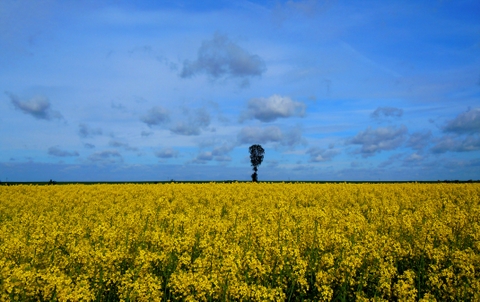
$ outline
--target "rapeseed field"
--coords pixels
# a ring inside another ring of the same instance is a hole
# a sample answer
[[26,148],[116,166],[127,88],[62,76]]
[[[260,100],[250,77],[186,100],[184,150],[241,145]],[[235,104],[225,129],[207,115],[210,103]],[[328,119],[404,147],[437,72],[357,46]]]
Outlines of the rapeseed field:
[[0,187],[0,301],[428,301],[480,301],[480,184],[337,184],[283,183],[181,184],[121,184],[40,186],[22,185]]

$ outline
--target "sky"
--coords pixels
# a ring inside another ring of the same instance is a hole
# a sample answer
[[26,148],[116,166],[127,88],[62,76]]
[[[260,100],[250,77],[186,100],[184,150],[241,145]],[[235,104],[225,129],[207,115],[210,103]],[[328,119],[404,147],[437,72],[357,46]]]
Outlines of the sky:
[[378,181],[457,180],[480,179],[480,4],[479,0],[437,1],[350,1],[346,0],[262,1],[228,1],[2,0],[0,4],[0,181],[89,181],[250,180],[252,172],[248,148],[256,143],[265,149],[264,159],[258,170],[258,180]]

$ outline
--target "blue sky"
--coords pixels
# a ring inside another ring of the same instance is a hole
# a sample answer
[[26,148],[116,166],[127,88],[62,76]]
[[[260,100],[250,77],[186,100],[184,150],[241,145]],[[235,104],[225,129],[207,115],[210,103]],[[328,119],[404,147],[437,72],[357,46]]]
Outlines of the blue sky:
[[0,181],[89,181],[250,180],[251,170],[248,149],[251,144],[261,144],[265,150],[265,158],[258,172],[259,180],[407,180],[480,179],[480,1],[470,1],[118,1],[2,0],[0,4]]

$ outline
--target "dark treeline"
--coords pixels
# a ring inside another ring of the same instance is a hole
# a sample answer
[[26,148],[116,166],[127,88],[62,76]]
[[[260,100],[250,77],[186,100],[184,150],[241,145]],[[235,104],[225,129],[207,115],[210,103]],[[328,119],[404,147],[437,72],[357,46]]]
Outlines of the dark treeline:
[[[59,182],[51,180],[52,181],[36,182],[20,182],[16,181],[12,182],[4,182],[0,181],[0,185],[8,186],[9,185],[57,185],[80,184],[88,185],[99,184],[169,184],[173,183],[180,184],[196,184],[215,183],[222,184],[245,183],[251,183],[251,180],[219,180],[189,181],[111,181],[71,181]],[[423,183],[427,184],[444,183],[457,184],[476,183],[480,183],[480,180],[448,180],[426,181],[409,180],[403,181],[331,181],[321,180],[317,181],[311,180],[304,180],[292,181],[280,180],[272,181],[266,180],[264,181],[256,181],[259,183],[280,183],[293,184],[297,183],[334,184],[339,184],[343,183],[352,184],[385,184],[408,183]]]

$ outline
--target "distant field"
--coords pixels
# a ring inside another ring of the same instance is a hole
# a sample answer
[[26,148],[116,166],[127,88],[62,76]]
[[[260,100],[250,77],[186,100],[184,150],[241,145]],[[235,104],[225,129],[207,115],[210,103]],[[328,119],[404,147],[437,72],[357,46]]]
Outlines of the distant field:
[[303,300],[318,301],[480,301],[480,184],[476,183],[235,183],[218,183],[108,184],[18,185],[0,186],[0,301],[177,301],[299,301]]

